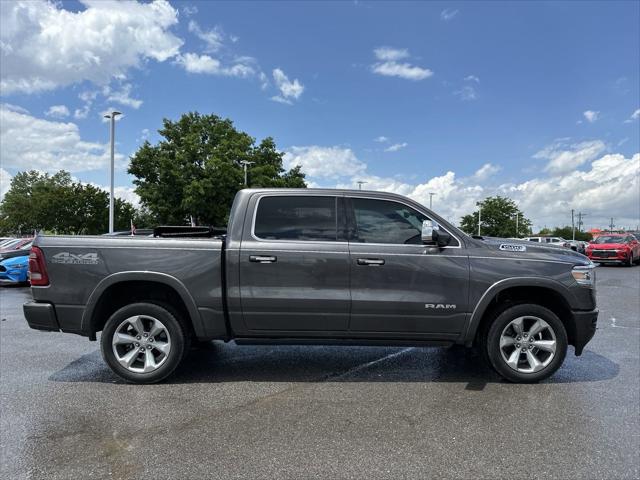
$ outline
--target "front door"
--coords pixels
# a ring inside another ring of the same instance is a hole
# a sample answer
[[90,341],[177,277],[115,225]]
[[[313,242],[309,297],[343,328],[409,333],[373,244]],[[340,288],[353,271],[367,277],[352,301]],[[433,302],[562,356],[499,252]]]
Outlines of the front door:
[[369,337],[402,338],[422,334],[426,337],[453,338],[463,330],[467,314],[469,266],[468,258],[459,239],[453,238],[450,246],[441,249],[425,246],[421,240],[421,225],[428,216],[409,205],[393,200],[385,200],[354,196],[349,201],[350,223],[353,230],[352,237],[349,243],[352,305],[349,329],[352,336]]
[[246,329],[255,335],[271,335],[275,332],[290,336],[306,336],[338,334],[346,332],[348,326],[350,301],[348,244],[344,235],[345,220],[342,197],[326,195],[280,195],[268,194],[260,197],[250,207],[249,214],[256,212],[252,225],[245,225],[240,253],[240,285],[241,305]]

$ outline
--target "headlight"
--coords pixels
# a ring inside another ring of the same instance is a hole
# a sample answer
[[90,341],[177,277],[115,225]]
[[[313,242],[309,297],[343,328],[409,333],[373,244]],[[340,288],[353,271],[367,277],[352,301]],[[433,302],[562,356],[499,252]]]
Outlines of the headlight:
[[573,277],[579,285],[587,287],[593,287],[595,284],[595,264],[584,266],[577,266],[573,268],[571,273]]

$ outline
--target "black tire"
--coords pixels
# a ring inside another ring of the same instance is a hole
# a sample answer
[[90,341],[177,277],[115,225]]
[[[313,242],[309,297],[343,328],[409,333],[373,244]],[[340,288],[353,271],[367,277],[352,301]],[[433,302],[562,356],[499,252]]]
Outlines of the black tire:
[[631,267],[634,265],[635,261],[633,258],[633,254],[631,252],[628,259],[624,264],[627,267]]
[[[191,339],[188,330],[181,321],[179,314],[169,305],[142,302],[127,305],[114,312],[104,326],[101,337],[101,349],[104,360],[117,375],[131,383],[148,384],[160,382],[172,374],[186,355],[189,349]],[[171,347],[162,364],[153,371],[146,373],[141,373],[130,371],[118,361],[112,347],[112,341],[117,329],[126,319],[140,315],[146,317],[151,317],[160,321],[166,328],[170,339]]]
[[[518,304],[499,311],[493,321],[488,327],[484,336],[483,349],[486,357],[491,365],[500,376],[514,383],[534,383],[545,379],[553,375],[562,364],[566,355],[568,342],[565,327],[559,318],[550,310],[539,305],[531,304]],[[524,316],[532,316],[544,320],[552,330],[556,341],[556,350],[549,363],[540,370],[533,373],[523,373],[509,366],[503,356],[500,346],[500,339],[506,327],[514,320]]]

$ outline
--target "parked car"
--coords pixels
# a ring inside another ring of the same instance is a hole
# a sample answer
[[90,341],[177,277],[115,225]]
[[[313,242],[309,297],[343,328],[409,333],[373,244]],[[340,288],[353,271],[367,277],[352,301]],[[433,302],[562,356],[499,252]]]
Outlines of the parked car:
[[571,248],[571,243],[563,238],[559,237],[538,236],[536,237],[526,237],[522,240],[533,242],[548,244],[555,246],[559,246],[567,248]]
[[24,245],[29,244],[33,241],[33,238],[21,238],[17,239],[14,239],[0,247],[0,257],[7,252],[11,252],[16,250],[20,250]]
[[589,243],[577,240],[569,240],[568,242],[570,246],[571,249],[578,252],[578,253],[585,254],[586,250],[586,245]]
[[[427,208],[409,199],[392,193],[326,189],[249,189],[238,192],[231,209],[227,234],[216,238],[214,229],[179,227],[166,229],[171,238],[163,237],[163,228],[156,229],[156,237],[122,237],[38,236],[31,251],[30,266],[33,301],[23,307],[30,328],[80,334],[94,341],[101,330],[101,351],[110,369],[129,382],[156,383],[171,374],[183,359],[192,341],[233,340],[238,344],[451,345],[478,346],[498,373],[512,382],[534,382],[549,377],[560,367],[570,344],[578,356],[596,331],[595,266],[586,257],[567,249],[503,239],[472,238]],[[212,238],[185,238],[188,232]]]
[[0,284],[4,285],[11,284],[22,284],[28,282],[28,270],[29,250],[18,251],[22,254],[20,255],[16,255],[0,260]]
[[636,237],[630,234],[604,234],[599,236],[588,245],[586,252],[587,256],[594,262],[603,263],[617,263],[631,267],[635,263],[640,262],[640,243]]

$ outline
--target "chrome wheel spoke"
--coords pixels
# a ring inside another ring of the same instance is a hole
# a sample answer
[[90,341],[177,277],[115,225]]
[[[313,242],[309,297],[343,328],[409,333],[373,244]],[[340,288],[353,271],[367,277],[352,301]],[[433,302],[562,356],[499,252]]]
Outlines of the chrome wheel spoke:
[[157,336],[165,330],[165,328],[163,324],[157,320],[154,320],[151,328],[149,334],[150,337],[155,337]]
[[511,367],[512,368],[517,370],[521,352],[517,347],[511,354],[508,359],[507,362]]
[[136,342],[136,338],[128,334],[116,332],[113,337],[113,342],[112,340],[113,345],[120,345],[133,344]]
[[155,358],[151,349],[147,349],[145,350],[144,365],[144,371],[145,373],[150,372],[156,369],[158,365],[156,364],[155,359]]
[[553,353],[555,353],[556,347],[556,341],[554,340],[537,340],[532,342],[533,346],[545,351]]
[[127,368],[130,368],[132,364],[133,364],[137,357],[140,352],[137,348],[134,348],[128,352],[123,356],[118,358],[119,363]]
[[513,345],[516,343],[516,339],[513,337],[503,335],[500,339],[500,347],[502,348]]
[[523,318],[521,317],[512,321],[510,324],[514,331],[515,331],[516,335],[521,336],[523,333],[523,324],[522,326]]
[[526,353],[527,361],[531,368],[531,372],[536,372],[542,368],[543,368],[542,362],[540,362],[536,356],[530,351],[528,350],[524,353]]
[[167,342],[156,342],[153,344],[154,348],[158,350],[162,353],[166,355],[169,353],[170,348],[170,344]]
[[138,335],[142,335],[144,332],[144,326],[142,320],[140,316],[133,317],[135,318],[129,320],[129,323],[133,326],[136,331]]
[[533,325],[532,325],[527,333],[528,333],[530,337],[532,337],[536,335],[542,331],[545,327],[545,325],[541,320],[537,319]]

